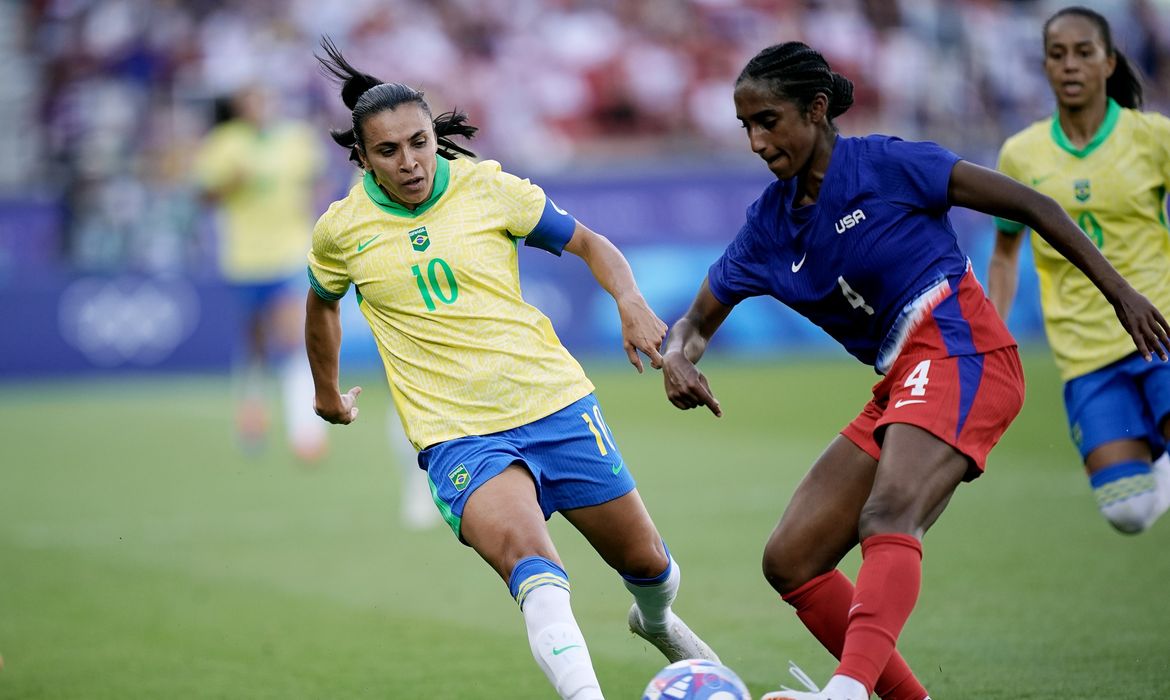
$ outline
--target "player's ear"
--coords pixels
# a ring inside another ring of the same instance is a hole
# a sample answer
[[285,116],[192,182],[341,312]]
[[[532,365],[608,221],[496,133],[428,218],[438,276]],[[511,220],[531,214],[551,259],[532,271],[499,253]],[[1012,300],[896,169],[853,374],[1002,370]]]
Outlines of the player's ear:
[[826,94],[818,92],[811,101],[808,108],[808,117],[810,122],[815,123],[820,123],[826,120],[829,102]]

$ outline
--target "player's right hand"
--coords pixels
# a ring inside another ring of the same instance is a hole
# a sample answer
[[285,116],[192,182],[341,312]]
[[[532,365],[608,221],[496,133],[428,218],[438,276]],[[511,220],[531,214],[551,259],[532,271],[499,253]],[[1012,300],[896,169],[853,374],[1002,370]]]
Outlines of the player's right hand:
[[314,402],[314,410],[321,418],[330,423],[343,425],[351,423],[357,418],[359,410],[356,404],[358,395],[362,392],[361,386],[355,386],[344,394],[336,394],[331,399],[323,400],[319,395]]
[[680,352],[672,352],[663,357],[663,374],[666,394],[671,403],[680,409],[686,410],[705,405],[717,418],[722,415],[720,405],[710,389],[706,377]]
[[1167,361],[1170,347],[1170,325],[1151,301],[1127,284],[1114,302],[1115,310],[1123,326],[1131,336],[1136,347],[1146,361],[1151,361],[1156,354],[1162,361]]

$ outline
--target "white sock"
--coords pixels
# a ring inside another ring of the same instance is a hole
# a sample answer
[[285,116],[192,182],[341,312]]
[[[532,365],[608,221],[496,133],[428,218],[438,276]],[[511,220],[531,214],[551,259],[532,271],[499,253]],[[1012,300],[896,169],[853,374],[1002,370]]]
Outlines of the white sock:
[[1151,514],[1150,525],[1170,508],[1170,452],[1164,452],[1152,463],[1152,472],[1155,482],[1155,503]]
[[668,553],[668,565],[671,571],[662,582],[648,586],[638,585],[623,578],[624,585],[633,595],[645,628],[649,631],[660,632],[666,629],[671,611],[671,606],[677,595],[681,578],[681,569]]
[[296,449],[312,453],[323,449],[327,438],[326,425],[315,413],[313,408],[314,388],[311,371],[307,357],[303,352],[295,352],[284,361],[282,368],[282,397],[284,408],[285,422],[289,444]]
[[533,656],[562,699],[569,700],[602,700],[603,696],[588,651],[585,640],[572,614],[569,591],[558,586],[544,585],[534,589],[525,596],[522,610]]
[[835,700],[869,700],[870,696],[862,683],[850,677],[842,675],[834,675],[821,691],[826,697]]

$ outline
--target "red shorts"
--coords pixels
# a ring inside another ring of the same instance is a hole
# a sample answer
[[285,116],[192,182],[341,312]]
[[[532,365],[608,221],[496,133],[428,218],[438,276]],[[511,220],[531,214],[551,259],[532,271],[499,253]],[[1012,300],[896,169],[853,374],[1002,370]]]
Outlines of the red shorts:
[[978,354],[939,357],[904,351],[893,363],[888,373],[873,388],[873,399],[862,409],[862,413],[840,432],[874,458],[879,459],[885,426],[894,423],[911,424],[926,430],[971,459],[975,467],[968,472],[966,481],[978,477],[984,470],[987,455],[1021,409],[1024,398],[1024,378],[1016,346],[1008,346]]

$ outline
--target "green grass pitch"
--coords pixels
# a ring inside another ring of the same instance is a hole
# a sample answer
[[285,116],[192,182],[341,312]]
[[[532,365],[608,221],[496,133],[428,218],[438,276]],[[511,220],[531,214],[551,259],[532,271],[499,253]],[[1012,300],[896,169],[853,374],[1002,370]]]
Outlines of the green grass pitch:
[[[367,374],[359,423],[331,430],[331,455],[316,469],[295,464],[278,440],[261,457],[244,458],[234,446],[228,383],[223,377],[150,378],[0,386],[0,698],[492,698],[548,698],[554,695],[529,655],[521,618],[501,581],[446,529],[412,534],[397,527],[397,471],[385,446],[385,380]],[[1170,698],[1170,521],[1137,538],[1114,534],[1099,516],[1065,433],[1059,381],[1046,354],[1028,354],[1029,396],[1024,412],[991,456],[987,476],[962,488],[925,542],[924,590],[899,646],[936,699]],[[759,551],[797,481],[834,433],[858,411],[875,377],[867,368],[840,362],[776,359],[749,363],[711,361],[703,364],[726,415],[677,411],[663,399],[660,377],[612,364],[590,366],[606,416],[655,519],[685,573],[677,609],[759,695],[784,681],[789,658],[822,682],[834,664],[759,574]],[[618,579],[558,516],[550,524],[572,580],[574,607],[608,698],[634,699],[665,661],[623,626],[629,599]],[[855,553],[843,566],[852,577],[859,562]]]

